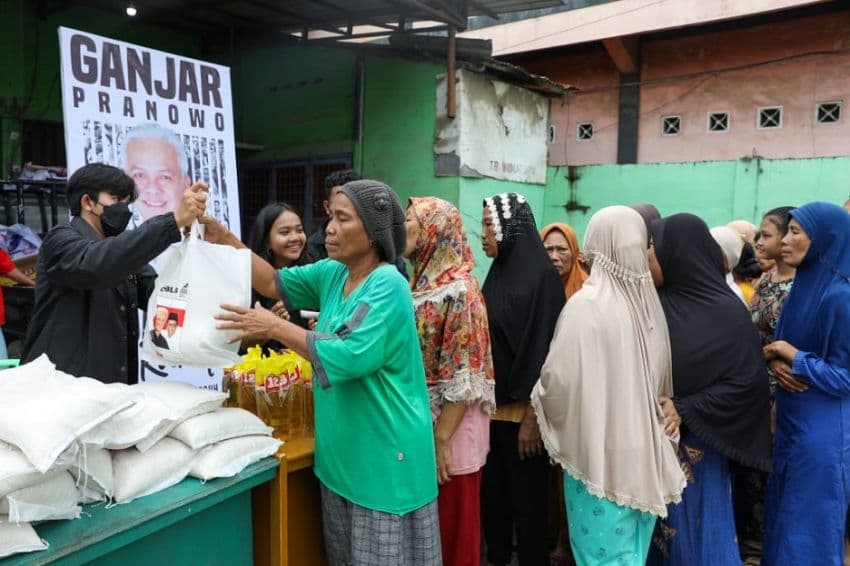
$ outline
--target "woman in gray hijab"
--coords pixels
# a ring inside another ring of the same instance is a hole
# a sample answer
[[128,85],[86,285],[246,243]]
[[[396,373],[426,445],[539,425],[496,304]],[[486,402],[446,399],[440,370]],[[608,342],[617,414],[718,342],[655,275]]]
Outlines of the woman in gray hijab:
[[[329,563],[356,566],[435,566],[441,563],[434,440],[429,399],[409,284],[391,263],[406,249],[405,214],[394,191],[378,181],[363,180],[347,183],[331,201],[331,218],[325,234],[329,258],[306,266],[276,270],[254,253],[252,263],[252,285],[265,297],[282,299],[289,310],[320,310],[315,333],[278,317],[258,304],[252,309],[225,306],[219,328],[241,331],[232,341],[247,339],[275,339],[310,360],[313,366],[316,442],[314,471],[321,484],[324,533]],[[237,238],[212,219],[206,218],[207,237],[213,241],[244,247]]]

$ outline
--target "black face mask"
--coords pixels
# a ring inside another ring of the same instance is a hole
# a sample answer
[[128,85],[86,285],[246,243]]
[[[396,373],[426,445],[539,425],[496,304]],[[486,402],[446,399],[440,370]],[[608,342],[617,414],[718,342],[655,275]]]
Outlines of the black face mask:
[[111,205],[103,205],[103,211],[100,216],[102,228],[105,236],[115,236],[122,233],[126,228],[132,216],[128,203],[116,203]]

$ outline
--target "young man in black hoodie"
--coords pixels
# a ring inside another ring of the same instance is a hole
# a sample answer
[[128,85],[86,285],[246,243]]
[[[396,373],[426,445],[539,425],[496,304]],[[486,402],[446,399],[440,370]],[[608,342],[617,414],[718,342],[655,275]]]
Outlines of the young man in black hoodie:
[[182,237],[181,231],[205,212],[207,186],[200,182],[185,190],[173,211],[152,217],[135,229],[125,230],[132,215],[128,205],[138,197],[134,181],[119,168],[96,163],[81,167],[69,179],[65,192],[72,217],[70,224],[53,227],[45,237],[38,258],[34,309],[24,346],[23,361],[28,362],[46,353],[59,370],[74,375],[94,378],[104,382],[136,383],[138,368],[138,306],[145,306],[152,291],[156,274],[148,263]]

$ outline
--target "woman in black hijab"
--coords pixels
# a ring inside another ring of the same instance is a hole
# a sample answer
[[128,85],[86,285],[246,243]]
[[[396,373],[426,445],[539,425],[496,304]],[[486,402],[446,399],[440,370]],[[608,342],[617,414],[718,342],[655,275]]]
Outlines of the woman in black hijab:
[[515,193],[504,193],[484,200],[482,241],[485,252],[493,261],[482,289],[487,309],[496,382],[495,389],[497,409],[491,420],[490,451],[484,470],[482,494],[488,562],[493,565],[509,564],[511,560],[514,522],[517,526],[519,560],[521,566],[548,565],[547,523],[548,459],[544,452],[534,411],[529,404],[531,391],[539,377],[560,312],[565,302],[563,285],[540,240],[531,209],[523,196]]
[[707,564],[717,565],[742,564],[737,546],[731,494],[728,460],[766,471],[770,463],[769,394],[766,367],[759,340],[746,308],[725,283],[723,254],[702,219],[690,214],[677,214],[651,223],[652,243],[649,254],[670,333],[673,369],[674,405],[683,422],[680,455],[688,480],[682,503],[670,506],[664,537],[667,549],[665,562],[676,565]]

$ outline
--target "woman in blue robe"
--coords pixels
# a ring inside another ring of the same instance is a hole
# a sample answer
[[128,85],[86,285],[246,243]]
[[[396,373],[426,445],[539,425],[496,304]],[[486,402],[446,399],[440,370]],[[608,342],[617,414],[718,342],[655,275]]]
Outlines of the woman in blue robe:
[[786,362],[783,371],[778,372],[776,398],[777,419],[773,466],[767,489],[763,565],[842,565],[845,513],[850,501],[850,214],[836,205],[814,202],[792,211],[788,234],[783,239],[782,258],[797,269],[795,283],[785,302],[776,334],[777,341],[765,347],[765,356]]

